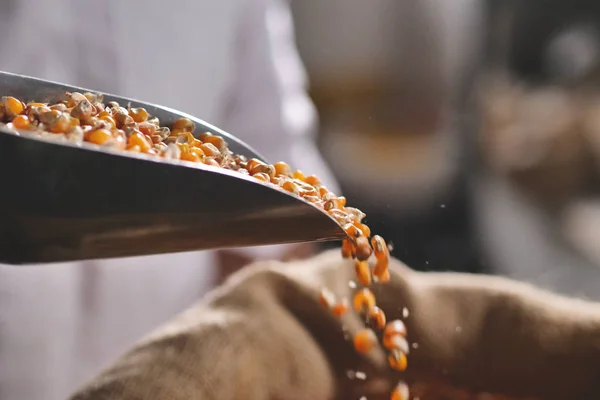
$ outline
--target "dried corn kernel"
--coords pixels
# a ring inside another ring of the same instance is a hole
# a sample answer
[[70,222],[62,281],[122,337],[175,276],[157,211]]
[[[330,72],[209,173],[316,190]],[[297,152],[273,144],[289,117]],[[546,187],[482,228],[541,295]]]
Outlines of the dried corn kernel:
[[199,162],[201,161],[201,157],[200,157],[196,154],[190,151],[182,151],[181,156],[181,160],[193,162]]
[[129,114],[136,123],[140,123],[145,121],[148,119],[149,115],[147,111],[143,108],[132,108],[129,110]]
[[190,119],[186,118],[179,118],[174,122],[173,126],[173,130],[178,130],[193,133],[196,127],[195,125]]
[[358,238],[358,237],[362,236],[362,232],[357,226],[352,223],[348,223],[343,226],[343,229],[348,236]]
[[362,353],[360,354],[365,354],[371,351],[377,344],[377,338],[375,334],[372,330],[367,328],[362,330],[358,332],[354,335],[354,346],[357,352]]
[[356,260],[355,263],[355,271],[356,277],[359,283],[364,286],[369,286],[372,281],[370,268],[368,262],[364,261],[360,261]]
[[381,236],[377,235],[376,235],[371,238],[371,242],[374,252],[375,256],[378,260],[385,259],[389,258],[389,251],[385,241]]
[[405,354],[400,351],[394,350],[388,356],[388,362],[391,367],[396,370],[402,372],[406,370],[408,364],[408,360]]
[[100,145],[104,144],[110,140],[112,139],[112,135],[110,131],[106,129],[98,129],[91,132],[90,133],[87,139],[90,143],[92,143]]
[[338,303],[332,308],[332,314],[337,317],[340,317],[349,311],[349,308],[348,301],[345,299]]
[[275,169],[273,166],[265,164],[257,164],[252,166],[249,170],[250,174],[260,173],[264,173],[268,175],[270,177],[274,177],[276,173],[275,174]]
[[321,183],[320,179],[314,175],[310,175],[304,179],[305,180],[303,181],[312,186],[319,186]]
[[217,156],[220,154],[219,150],[215,146],[210,143],[204,143],[199,146],[206,155],[207,156],[212,157]]
[[393,320],[388,323],[385,328],[384,332],[384,336],[389,336],[400,335],[405,337],[407,333],[406,328],[406,327],[403,321],[399,320]]
[[407,385],[403,382],[399,382],[393,390],[391,396],[390,400],[409,400],[409,389]]
[[344,239],[342,242],[342,256],[345,258],[353,258],[354,253],[353,246],[352,242],[348,239]]
[[215,136],[213,135],[205,138],[205,143],[209,143],[216,147],[220,152],[225,151],[228,147],[228,146],[224,139],[219,136]]
[[355,221],[355,225],[361,230],[363,236],[364,235],[365,237],[369,237],[371,236],[371,232],[370,228],[366,225],[361,223],[356,223]]
[[128,145],[131,146],[139,146],[141,152],[146,152],[152,147],[151,142],[152,141],[147,140],[145,136],[140,132],[137,132],[128,137]]
[[13,118],[22,113],[25,109],[25,105],[19,100],[14,97],[8,96],[4,96],[2,100],[4,107],[5,113],[9,118]]
[[384,335],[383,340],[383,344],[386,349],[391,350],[398,350],[408,355],[410,349],[407,341],[405,337],[399,334],[394,335]]
[[302,171],[298,170],[297,170],[292,173],[292,177],[299,180],[304,181],[306,177],[305,176]]
[[258,180],[265,182],[270,182],[270,178],[267,174],[260,172],[253,174],[252,176]]
[[356,238],[355,245],[355,252],[357,260],[365,261],[371,256],[372,252],[368,239],[364,236],[359,236],[361,237]]
[[288,177],[292,176],[291,175],[291,169],[288,164],[287,164],[283,162],[278,162],[273,165],[275,169],[276,175],[280,175]]
[[12,122],[15,129],[24,130],[28,130],[31,126],[31,124],[28,117],[24,115],[19,115],[14,118]]
[[385,273],[388,269],[389,259],[385,258],[381,259],[377,259],[377,260],[373,269],[373,274],[378,277],[379,277]]
[[386,316],[384,312],[379,307],[375,306],[369,311],[369,313],[368,317],[375,329],[381,330],[385,328],[386,324]]
[[353,302],[354,309],[359,312],[365,312],[371,310],[376,304],[376,300],[374,295],[371,290],[367,288],[363,288],[355,294]]
[[389,282],[390,280],[390,274],[389,270],[386,269],[383,273],[377,276],[376,277],[378,282],[384,284]]
[[216,167],[220,167],[219,163],[217,162],[212,158],[205,158],[204,161],[205,164],[211,166]]
[[294,182],[290,181],[286,181],[282,184],[282,188],[287,191],[292,193],[297,194],[299,193],[297,185]]

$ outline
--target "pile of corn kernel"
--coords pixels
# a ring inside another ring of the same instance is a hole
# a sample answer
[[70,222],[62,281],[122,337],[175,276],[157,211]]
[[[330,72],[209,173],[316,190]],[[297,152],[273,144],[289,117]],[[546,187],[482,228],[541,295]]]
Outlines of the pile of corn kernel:
[[[159,119],[152,116],[143,108],[125,107],[115,102],[103,103],[103,95],[91,93],[66,92],[63,100],[52,104],[35,102],[25,103],[14,97],[4,96],[0,104],[0,121],[8,128],[15,131],[24,131],[78,144],[87,143],[107,148],[145,154],[165,159],[187,161],[232,170],[296,195],[323,210],[336,220],[348,235],[342,242],[342,257],[354,259],[356,278],[362,287],[355,295],[352,303],[354,310],[364,316],[368,322],[368,326],[356,333],[353,339],[355,350],[364,354],[378,346],[377,330],[383,333],[382,345],[389,351],[388,359],[390,367],[401,372],[406,369],[409,347],[406,337],[406,328],[401,319],[387,322],[385,312],[377,307],[375,296],[369,288],[372,282],[387,283],[391,277],[388,270],[389,250],[384,238],[376,235],[372,236],[369,228],[363,221],[365,214],[358,209],[346,206],[346,199],[329,191],[315,175],[305,176],[300,170],[293,171],[284,161],[271,165],[256,159],[247,159],[230,151],[225,140],[219,136],[206,132],[195,134],[196,127],[192,120],[180,118],[169,127],[161,126]],[[347,298],[337,301],[331,292],[325,289],[321,292],[321,302],[337,316],[341,316],[350,310]],[[391,394],[391,400],[407,400],[409,396],[408,386],[400,381]]]

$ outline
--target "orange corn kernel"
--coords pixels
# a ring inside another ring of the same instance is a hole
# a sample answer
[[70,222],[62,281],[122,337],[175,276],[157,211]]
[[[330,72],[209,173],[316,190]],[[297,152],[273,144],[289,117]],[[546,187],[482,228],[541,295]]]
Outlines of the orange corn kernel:
[[391,394],[390,400],[409,400],[409,389],[407,385],[403,382],[399,382],[393,390]]
[[200,162],[201,160],[201,158],[196,154],[190,151],[183,152],[182,150],[181,154],[180,159],[185,161],[196,162]]
[[355,310],[359,312],[362,312],[370,310],[376,305],[376,300],[374,295],[371,290],[367,288],[363,288],[355,294],[353,301],[353,305]]
[[187,118],[178,118],[174,123],[172,129],[182,131],[186,131],[192,133],[193,133],[196,127],[194,123],[192,121]]
[[384,332],[384,336],[389,336],[400,335],[405,337],[407,333],[406,327],[403,321],[399,320],[395,320],[388,322],[388,323],[385,328]]
[[17,115],[21,114],[25,110],[25,105],[19,100],[11,96],[7,96],[2,98],[3,103],[6,115],[10,118],[14,118]]
[[129,110],[129,114],[135,122],[139,123],[143,122],[147,120],[149,116],[148,112],[143,108],[132,108]]
[[189,132],[185,131],[184,131],[177,134],[178,142],[181,143],[185,143],[191,146],[195,146],[196,144],[200,145],[203,143],[197,139]]
[[210,143],[204,143],[199,146],[207,156],[212,157],[218,156],[220,153],[219,149],[218,149],[213,145]]
[[[258,159],[254,158],[253,158],[249,160],[248,161],[246,164],[246,169],[249,171],[251,171],[256,165],[265,164],[265,163]],[[202,140],[204,140],[203,138]]]
[[107,115],[108,116],[104,116],[98,117],[99,119],[100,120],[108,124],[108,126],[109,124],[111,129],[115,129],[116,127],[116,122],[112,117]]
[[371,232],[370,228],[366,225],[361,223],[355,223],[355,224],[361,231],[364,236],[369,237],[371,236]]
[[275,174],[275,169],[273,166],[266,164],[254,164],[249,170],[250,174],[260,173],[264,173],[270,177],[275,177],[276,173]]
[[150,141],[146,139],[145,135],[139,132],[134,132],[128,139],[128,146],[139,146],[141,152],[147,152],[152,146]]
[[100,145],[104,144],[113,138],[112,134],[111,133],[108,129],[98,129],[89,133],[89,135],[87,139],[88,142]]
[[376,329],[381,330],[385,328],[386,324],[386,316],[382,309],[376,306],[374,306],[369,312],[368,318],[371,323]]
[[189,152],[194,154],[201,160],[203,159],[205,155],[203,151],[199,148],[195,147],[191,147],[189,150]]
[[28,117],[24,115],[17,115],[12,121],[12,123],[15,129],[22,130],[26,130],[30,128],[31,124]]
[[209,143],[216,147],[219,151],[225,151],[228,147],[227,143],[226,142],[222,137],[213,135],[205,138],[204,143]]
[[378,282],[382,284],[388,283],[390,280],[390,273],[388,269],[387,269],[381,274],[376,276]]
[[314,175],[310,175],[310,176],[305,177],[304,181],[308,184],[312,186],[319,186],[321,183],[320,179]]
[[299,193],[297,185],[294,182],[290,181],[286,181],[282,184],[282,188],[287,191],[292,193],[297,194]]
[[374,332],[370,329],[366,328],[366,329],[361,330],[354,335],[354,346],[357,352],[361,354],[365,354],[372,350],[372,349],[376,347],[377,343],[377,338]]
[[383,274],[388,270],[389,260],[388,258],[385,258],[381,259],[377,259],[377,260],[373,269],[373,274],[378,277]]
[[260,181],[267,182],[267,183],[270,182],[270,176],[265,173],[259,172],[252,175],[253,177]]
[[295,179],[300,179],[298,180],[304,181],[306,177],[305,176],[300,170],[297,170],[292,173],[292,177]]
[[384,335],[383,340],[383,344],[386,349],[391,350],[398,350],[408,355],[410,349],[407,341],[405,337],[399,334],[395,335]]
[[364,236],[359,236],[361,237],[356,238],[355,245],[355,251],[357,259],[362,261],[366,261],[372,254],[372,250],[369,244],[369,240]]
[[337,317],[340,317],[349,311],[349,308],[348,301],[345,299],[333,306],[332,311],[333,315]]
[[318,190],[319,194],[320,197],[322,198],[328,194],[330,193],[326,186],[321,185]]
[[354,254],[353,246],[352,242],[348,239],[343,239],[342,242],[342,247],[341,249],[343,258],[353,258]]
[[[157,132],[158,127],[148,122],[143,122],[145,123],[140,123],[138,126],[138,130],[145,135],[152,136],[158,133]],[[104,118],[101,115],[99,113],[99,118],[102,119]],[[114,121],[112,117],[110,118]],[[115,121],[115,125],[116,127],[116,123]]]
[[351,237],[357,238],[361,236],[362,236],[362,232],[357,226],[352,223],[347,223],[342,227],[346,234]]
[[371,244],[373,248],[375,255],[378,260],[382,259],[389,258],[389,251],[385,241],[381,236],[377,235],[376,235],[371,238]]
[[390,366],[391,367],[396,370],[402,372],[406,370],[408,362],[407,357],[405,354],[400,351],[394,350],[388,356],[388,362]]
[[71,127],[71,117],[66,113],[60,113],[56,119],[53,123],[49,125],[50,132],[55,133],[66,133]]
[[284,176],[289,177],[292,175],[290,166],[287,163],[283,162],[278,162],[273,165],[275,169],[275,173],[278,177],[280,175]]
[[368,286],[371,284],[372,280],[370,268],[368,262],[364,261],[360,261],[356,260],[355,263],[355,271],[356,277],[359,283],[364,286]]
[[204,163],[207,165],[215,167],[220,167],[219,163],[212,158],[210,158],[208,157],[204,159]]

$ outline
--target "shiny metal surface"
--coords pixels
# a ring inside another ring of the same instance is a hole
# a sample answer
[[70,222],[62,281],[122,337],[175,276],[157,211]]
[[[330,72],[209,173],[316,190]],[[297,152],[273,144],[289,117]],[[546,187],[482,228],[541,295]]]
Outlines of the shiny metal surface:
[[[134,256],[231,247],[342,239],[344,233],[337,223],[325,213],[299,198],[235,172],[190,163],[161,160],[139,154],[125,154],[85,144],[81,146],[50,141],[25,133],[17,135],[0,127],[0,263],[23,264]],[[47,102],[60,97],[66,91],[86,92],[91,90],[0,72],[0,95],[11,95],[25,101]],[[199,132],[208,131],[224,137],[233,151],[251,157],[262,157],[238,139],[198,119],[167,108],[106,94],[104,100],[145,108],[167,125],[181,116],[189,117],[197,124]]]

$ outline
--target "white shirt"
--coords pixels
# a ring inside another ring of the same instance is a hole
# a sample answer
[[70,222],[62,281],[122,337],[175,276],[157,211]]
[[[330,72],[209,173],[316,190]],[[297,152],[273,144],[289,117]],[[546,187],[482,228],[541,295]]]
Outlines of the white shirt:
[[[279,0],[172,0],[168,2],[132,0],[58,0],[50,2],[38,0],[1,1],[0,27],[5,39],[0,44],[0,69],[58,81],[165,105],[197,116],[231,132],[254,147],[272,161],[286,160],[306,172],[318,174],[331,187],[335,188],[335,182],[312,141],[315,111],[305,92],[305,76],[296,51],[288,4]],[[194,252],[180,254],[28,267],[0,266],[0,400],[61,400],[148,332],[194,302],[210,287],[213,281],[212,252]]]

